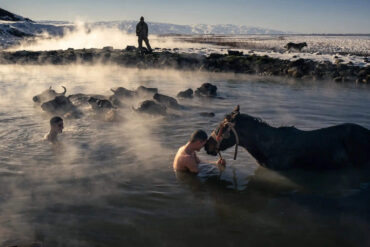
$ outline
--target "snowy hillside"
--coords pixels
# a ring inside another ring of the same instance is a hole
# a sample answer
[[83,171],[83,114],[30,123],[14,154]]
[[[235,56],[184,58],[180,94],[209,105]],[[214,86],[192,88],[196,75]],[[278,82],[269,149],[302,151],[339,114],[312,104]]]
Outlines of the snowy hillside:
[[[219,34],[230,35],[253,34],[285,34],[286,32],[276,30],[260,28],[256,27],[250,27],[243,25],[222,24],[216,25],[197,24],[195,25],[181,25],[164,23],[148,22],[150,33],[155,34],[181,34],[185,35],[200,34]],[[113,21],[111,22],[99,22],[91,23],[92,26],[106,27],[117,28],[121,30],[125,31],[129,33],[134,33],[137,21]]]

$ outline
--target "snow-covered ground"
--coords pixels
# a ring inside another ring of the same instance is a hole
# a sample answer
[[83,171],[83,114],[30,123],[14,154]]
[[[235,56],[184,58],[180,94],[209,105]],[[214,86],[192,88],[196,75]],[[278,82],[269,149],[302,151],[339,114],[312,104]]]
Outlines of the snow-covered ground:
[[[370,36],[347,36],[343,35],[339,36],[317,35],[254,35],[232,36],[211,36],[185,36],[175,38],[178,40],[195,42],[204,44],[212,44],[212,46],[200,50],[199,52],[204,54],[215,53],[226,53],[229,49],[241,51],[247,54],[266,55],[275,58],[294,60],[302,58],[318,61],[329,61],[333,63],[337,62],[344,63],[352,63],[358,66],[369,66],[367,59],[370,53]],[[284,47],[288,42],[299,43],[306,42],[308,46],[303,48],[301,52],[293,50],[288,52]],[[186,52],[197,50],[181,49],[181,51]]]

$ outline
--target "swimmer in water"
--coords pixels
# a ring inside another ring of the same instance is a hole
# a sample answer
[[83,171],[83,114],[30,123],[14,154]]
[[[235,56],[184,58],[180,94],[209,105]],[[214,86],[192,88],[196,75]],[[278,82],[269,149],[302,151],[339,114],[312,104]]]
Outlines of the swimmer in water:
[[[196,152],[199,152],[200,150],[205,144],[207,140],[207,134],[202,130],[196,130],[191,136],[188,143],[178,149],[178,151],[174,159],[173,165],[174,171],[188,171],[194,173],[198,173],[198,165],[201,163],[206,163],[208,162],[203,162],[197,157]],[[221,158],[215,164],[225,166],[227,162]]]
[[58,141],[57,138],[58,134],[61,133],[62,133],[64,126],[62,117],[56,116],[50,119],[50,129],[49,133],[45,136],[45,139],[53,143],[55,143]]

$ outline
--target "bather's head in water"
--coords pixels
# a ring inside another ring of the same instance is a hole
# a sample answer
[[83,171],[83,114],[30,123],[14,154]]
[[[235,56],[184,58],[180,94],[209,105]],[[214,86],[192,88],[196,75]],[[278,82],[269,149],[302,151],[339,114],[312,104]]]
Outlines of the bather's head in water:
[[57,135],[60,133],[62,133],[64,126],[63,120],[62,118],[58,116],[54,116],[54,117],[50,119],[50,130],[46,137],[47,140],[53,143],[57,142]]

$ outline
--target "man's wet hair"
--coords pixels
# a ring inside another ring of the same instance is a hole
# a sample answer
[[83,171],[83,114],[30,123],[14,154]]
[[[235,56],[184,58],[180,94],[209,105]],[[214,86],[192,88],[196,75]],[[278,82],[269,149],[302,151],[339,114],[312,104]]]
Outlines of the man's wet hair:
[[54,116],[54,117],[50,119],[50,124],[51,126],[60,123],[58,122],[63,122],[63,119],[62,118],[58,116]]
[[191,136],[189,140],[192,143],[196,141],[206,141],[208,137],[205,131],[201,130],[196,130]]

